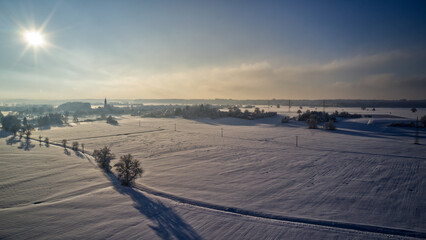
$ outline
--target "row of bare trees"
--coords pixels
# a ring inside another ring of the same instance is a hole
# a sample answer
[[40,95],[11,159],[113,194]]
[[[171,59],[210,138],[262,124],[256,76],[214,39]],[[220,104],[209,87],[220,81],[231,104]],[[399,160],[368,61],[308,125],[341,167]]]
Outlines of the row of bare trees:
[[[121,156],[119,161],[114,166],[118,175],[118,179],[120,180],[121,184],[127,186],[131,186],[138,177],[141,177],[143,170],[139,161],[134,158],[130,153],[125,155]],[[101,168],[107,172],[111,172],[112,168],[110,164],[111,160],[115,159],[115,155],[111,151],[109,147],[106,146],[100,149],[94,150],[93,154],[92,154],[99,166]],[[78,142],[73,142],[72,146],[72,150],[77,151],[79,150],[78,146]],[[62,142],[62,146],[67,149],[67,140],[63,138]],[[84,144],[81,144],[83,154],[84,152]]]

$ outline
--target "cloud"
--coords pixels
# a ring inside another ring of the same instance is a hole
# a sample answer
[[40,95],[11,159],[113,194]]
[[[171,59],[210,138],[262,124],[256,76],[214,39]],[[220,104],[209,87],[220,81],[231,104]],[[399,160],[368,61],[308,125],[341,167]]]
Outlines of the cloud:
[[[175,72],[150,75],[139,79],[134,77],[132,85],[137,88],[142,89],[139,84],[143,82],[143,91],[146,97],[175,98],[280,98],[355,98],[363,97],[368,98],[423,98],[421,91],[425,92],[424,84],[419,83],[423,80],[417,73],[407,76],[399,76],[400,69],[396,67],[402,63],[407,64],[407,61],[417,61],[419,56],[412,56],[406,52],[394,51],[394,52],[371,55],[360,55],[352,58],[336,60],[329,62],[298,66],[276,66],[266,61],[251,63],[244,63],[236,66],[214,67],[206,67]],[[390,72],[382,72],[383,68]],[[419,72],[420,76],[425,72]]]
[[[48,92],[55,98],[62,96],[62,98],[101,98],[105,96],[113,98],[232,98],[236,99],[283,98],[299,99],[326,98],[423,98],[426,91],[426,70],[424,53],[415,53],[404,51],[393,51],[371,55],[360,55],[348,58],[310,64],[278,66],[267,61],[263,61],[225,66],[209,66],[171,71],[146,71],[135,62],[129,63],[98,52],[74,52],[61,55],[61,61],[68,60],[68,64],[55,64],[53,70],[47,67],[40,70],[41,77],[39,81],[51,87],[41,88],[44,92]],[[8,76],[20,81],[32,79],[31,73],[8,73],[3,73],[2,78]],[[409,67],[417,64],[417,68]],[[54,85],[56,90],[52,91]]]

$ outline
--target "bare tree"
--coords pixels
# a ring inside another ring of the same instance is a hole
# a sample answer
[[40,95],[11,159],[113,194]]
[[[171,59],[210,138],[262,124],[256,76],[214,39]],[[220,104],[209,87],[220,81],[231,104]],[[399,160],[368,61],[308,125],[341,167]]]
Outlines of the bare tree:
[[67,146],[67,140],[65,139],[63,139],[62,142],[63,147],[66,148]]
[[78,151],[78,147],[79,143],[77,142],[73,142],[72,145],[72,150],[77,151]]
[[136,178],[141,176],[143,172],[143,170],[140,165],[140,162],[134,158],[131,154],[127,154],[120,157],[120,161],[113,166],[115,166],[118,173],[118,177],[121,182],[122,185],[126,185],[127,186],[131,185],[134,182]]
[[26,139],[29,139],[31,135],[33,130],[34,130],[33,126],[29,124],[28,126],[27,124],[27,126],[23,128],[23,133],[26,137]]
[[16,134],[21,128],[21,121],[14,115],[10,115],[10,114],[1,118],[2,127],[4,130],[12,132],[15,137],[16,135]]
[[98,163],[100,167],[109,172],[111,168],[110,163],[111,160],[115,158],[114,154],[111,153],[111,149],[109,147],[105,146],[104,148],[98,150],[94,150],[93,155],[95,159]]

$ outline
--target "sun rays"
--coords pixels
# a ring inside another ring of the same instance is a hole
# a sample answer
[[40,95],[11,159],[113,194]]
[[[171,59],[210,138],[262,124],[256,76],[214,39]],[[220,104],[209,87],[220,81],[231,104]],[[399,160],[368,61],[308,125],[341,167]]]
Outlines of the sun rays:
[[41,33],[40,32],[32,31],[27,31],[26,33],[25,31],[24,37],[27,43],[31,46],[35,47],[42,46],[44,43],[45,42],[43,37]]

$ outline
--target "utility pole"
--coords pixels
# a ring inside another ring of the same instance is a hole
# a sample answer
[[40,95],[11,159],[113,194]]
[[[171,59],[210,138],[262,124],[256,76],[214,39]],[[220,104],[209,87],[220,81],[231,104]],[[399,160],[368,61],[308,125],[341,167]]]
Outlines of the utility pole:
[[289,105],[288,103],[289,109],[288,113],[289,111],[290,113],[291,105],[291,101],[289,99]]
[[223,137],[223,128],[221,128],[221,137]]
[[325,100],[323,100],[323,112],[325,115]]
[[298,136],[296,136],[296,147],[298,147]]
[[419,144],[419,140],[418,142],[419,138],[419,134],[418,123],[418,117],[417,115],[416,126],[415,140],[414,144]]

